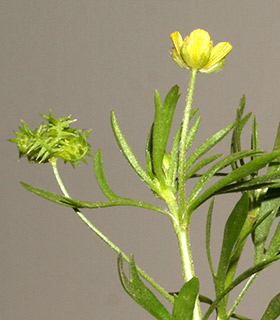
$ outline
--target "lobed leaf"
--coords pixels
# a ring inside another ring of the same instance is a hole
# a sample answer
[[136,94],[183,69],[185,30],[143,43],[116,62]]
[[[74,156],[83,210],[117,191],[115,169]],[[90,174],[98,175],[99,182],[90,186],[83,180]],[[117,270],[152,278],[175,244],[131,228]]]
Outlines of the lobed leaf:
[[140,278],[137,271],[133,255],[131,255],[129,266],[130,278],[129,280],[124,271],[123,264],[123,259],[120,253],[118,257],[118,267],[119,275],[122,285],[124,289],[129,295],[133,300],[145,309],[158,320],[174,320],[170,314],[163,305],[152,292],[149,288],[147,288]]
[[94,170],[97,181],[100,188],[106,197],[110,200],[112,200],[118,198],[119,196],[115,193],[113,191],[110,187],[105,177],[104,171],[103,167],[102,156],[101,150],[97,150],[97,151],[94,158]]
[[130,198],[121,197],[117,196],[117,198],[113,200],[109,201],[82,201],[71,198],[69,198],[41,189],[31,186],[23,182],[20,183],[24,188],[33,193],[52,202],[62,205],[74,208],[87,208],[92,209],[105,207],[120,206],[124,205],[125,206],[133,206],[148,209],[155,211],[160,212],[168,216],[169,216],[169,213],[157,206],[138,200]]
[[193,278],[184,284],[179,293],[178,296],[175,296],[172,318],[174,320],[192,320],[193,318],[193,313],[195,305],[196,300],[198,296],[199,288],[199,282],[198,278],[194,277]]
[[159,94],[157,90],[155,92],[155,116],[153,125],[152,136],[152,158],[153,168],[156,175],[158,179],[161,183],[164,183],[165,177],[162,168],[163,163],[163,159],[165,152],[168,139],[175,109],[178,100],[180,95],[178,94],[179,89],[178,85],[174,85],[168,93],[162,106]]
[[237,203],[231,213],[227,221],[225,226],[223,240],[218,269],[216,277],[216,290],[219,295],[224,289],[226,277],[228,268],[230,263],[230,258],[234,247],[237,242],[244,224],[248,215],[249,209],[249,198],[247,194],[248,193],[244,193],[241,198]]
[[141,167],[126,140],[120,129],[119,125],[118,125],[116,117],[113,111],[112,110],[111,117],[111,123],[114,134],[117,142],[126,159],[134,170],[147,185],[156,192],[157,190],[156,186],[152,180]]
[[264,314],[261,319],[262,320],[273,320],[277,319],[280,315],[280,293],[278,293],[270,302]]

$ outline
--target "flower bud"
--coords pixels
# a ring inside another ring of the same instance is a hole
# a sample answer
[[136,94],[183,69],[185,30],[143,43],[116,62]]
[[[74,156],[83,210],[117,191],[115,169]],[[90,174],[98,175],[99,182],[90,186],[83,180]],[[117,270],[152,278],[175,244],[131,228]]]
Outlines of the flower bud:
[[70,124],[76,120],[70,120],[70,116],[67,116],[59,118],[54,118],[51,109],[49,116],[43,115],[41,116],[49,122],[41,125],[39,127],[32,131],[24,121],[22,121],[22,127],[19,127],[19,132],[15,132],[16,138],[8,140],[17,144],[19,151],[19,157],[26,156],[30,162],[41,163],[45,163],[54,158],[60,158],[66,162],[70,162],[74,168],[75,164],[79,165],[80,160],[86,162],[85,156],[91,156],[90,147],[86,140],[90,130],[82,133],[83,130],[79,130],[75,128],[70,128]]

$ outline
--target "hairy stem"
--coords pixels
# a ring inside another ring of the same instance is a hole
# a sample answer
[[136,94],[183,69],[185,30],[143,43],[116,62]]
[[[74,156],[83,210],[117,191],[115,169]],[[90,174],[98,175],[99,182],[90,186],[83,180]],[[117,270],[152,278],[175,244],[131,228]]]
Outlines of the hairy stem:
[[187,150],[187,139],[189,122],[193,96],[195,84],[196,74],[197,76],[197,70],[192,70],[186,100],[186,104],[185,108],[184,113],[182,128],[180,144],[179,157],[179,169],[178,167],[179,175],[179,198],[180,212],[180,216],[183,216],[185,211],[185,173],[184,171],[186,154]]

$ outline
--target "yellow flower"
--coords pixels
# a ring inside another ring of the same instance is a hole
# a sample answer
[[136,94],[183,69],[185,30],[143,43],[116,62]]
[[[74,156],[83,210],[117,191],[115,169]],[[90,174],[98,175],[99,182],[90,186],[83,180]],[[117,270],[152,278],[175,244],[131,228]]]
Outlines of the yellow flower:
[[172,52],[172,57],[175,63],[179,65],[182,68],[190,69],[199,71],[203,73],[211,73],[220,70],[223,66],[225,62],[225,58],[227,54],[231,51],[232,47],[230,43],[226,42],[220,42],[214,48],[209,33],[206,31],[201,29],[197,29],[193,31],[184,40],[178,30],[174,32],[170,35],[174,45]]

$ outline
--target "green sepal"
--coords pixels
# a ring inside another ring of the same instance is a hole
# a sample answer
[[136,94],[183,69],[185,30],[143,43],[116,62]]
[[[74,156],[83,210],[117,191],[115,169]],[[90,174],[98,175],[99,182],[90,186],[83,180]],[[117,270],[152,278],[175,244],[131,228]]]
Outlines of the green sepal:
[[160,183],[165,184],[165,176],[162,168],[163,164],[163,160],[169,135],[175,109],[178,100],[180,95],[178,94],[179,88],[177,84],[171,88],[164,101],[163,106],[161,103],[159,93],[156,89],[155,94],[155,116],[153,125],[152,136],[152,157],[153,169],[156,176]]
[[245,280],[252,276],[253,275],[263,270],[273,263],[279,260],[280,260],[280,255],[275,257],[265,260],[249,268],[241,274],[234,280],[231,283],[213,302],[203,317],[202,320],[207,320],[215,309],[216,309],[221,300],[231,291],[237,286]]
[[273,320],[278,319],[278,318],[280,315],[280,293],[278,293],[270,302],[264,314],[261,319],[262,320]]
[[187,172],[194,162],[207,152],[225,137],[232,129],[235,125],[237,123],[233,122],[224,128],[220,130],[214,134],[209,138],[202,143],[199,147],[195,149],[193,153],[186,159],[184,171]]
[[249,211],[249,198],[247,194],[248,193],[244,193],[241,198],[237,203],[231,213],[225,225],[223,240],[218,269],[216,277],[216,291],[219,295],[224,289],[225,281],[228,268],[231,260],[230,259],[233,249],[235,245],[238,240],[240,233],[245,222]]
[[172,318],[174,320],[192,320],[193,318],[193,313],[195,305],[196,300],[198,296],[199,290],[199,282],[198,278],[194,277],[193,278],[184,284],[179,293],[178,296],[175,296]]
[[124,289],[129,295],[132,299],[146,310],[158,320],[174,320],[170,314],[149,288],[148,289],[140,278],[137,271],[133,255],[131,255],[129,266],[130,279],[129,280],[124,271],[123,264],[123,259],[120,253],[118,256],[118,269],[119,275],[122,285]]
[[115,115],[113,111],[112,110],[111,117],[111,123],[114,134],[117,142],[123,154],[131,166],[134,170],[140,177],[152,190],[156,192],[159,191],[154,182],[153,181],[142,168],[138,162],[135,156],[127,142],[117,122],[116,116]]
[[246,177],[252,173],[257,171],[264,167],[271,162],[276,158],[280,156],[280,151],[276,151],[262,155],[255,159],[234,170],[224,177],[220,179],[210,187],[202,194],[193,199],[192,203],[190,203],[188,208],[191,212],[220,190],[224,187],[235,181],[237,181],[245,177]]
[[124,205],[125,206],[133,206],[148,209],[155,211],[160,212],[168,216],[170,214],[163,209],[152,204],[148,203],[138,200],[130,198],[121,197],[117,196],[114,200],[106,201],[82,201],[71,198],[69,198],[41,189],[34,187],[23,182],[20,182],[22,186],[29,191],[41,197],[57,204],[58,204],[74,208],[87,208],[92,209],[105,207],[120,206]]

